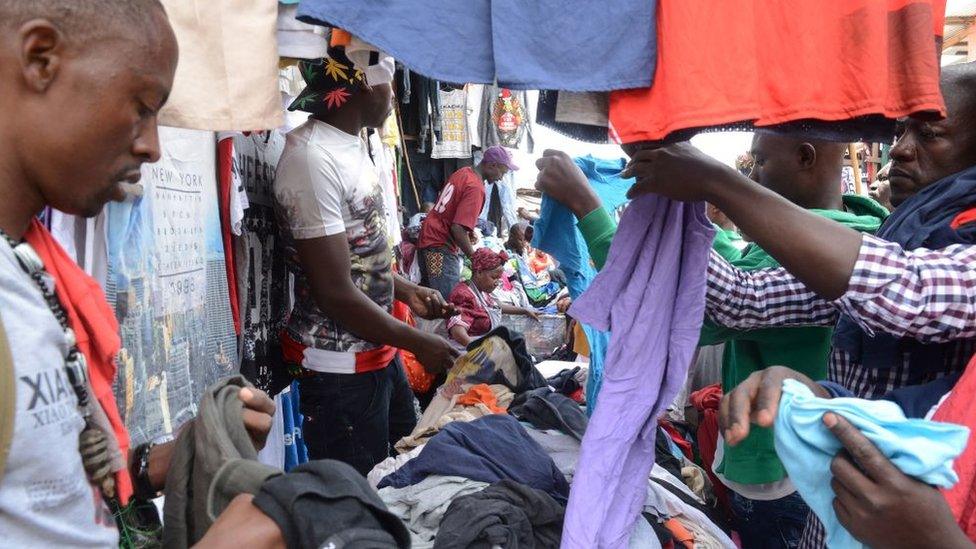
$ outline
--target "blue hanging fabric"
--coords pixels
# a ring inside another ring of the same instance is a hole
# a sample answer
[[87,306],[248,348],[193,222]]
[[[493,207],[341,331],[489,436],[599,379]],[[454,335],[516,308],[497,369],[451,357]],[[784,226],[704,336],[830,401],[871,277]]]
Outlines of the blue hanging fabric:
[[[598,272],[590,259],[589,251],[582,234],[578,228],[575,216],[568,208],[544,195],[539,219],[533,223],[534,235],[532,245],[552,255],[560,264],[560,268],[566,276],[570,295],[575,301],[588,287]],[[619,174],[626,165],[626,159],[601,159],[589,155],[573,159],[586,176],[604,207],[614,219],[619,219],[619,214],[628,202],[626,194],[635,180],[619,178]],[[585,324],[581,324],[590,348],[590,361],[586,389],[587,414],[592,415],[603,378],[603,364],[610,338],[610,332],[597,330]]]
[[512,89],[603,91],[651,86],[656,64],[656,0],[532,0],[417,0],[394,2],[387,0],[301,0],[297,18],[304,22],[339,27],[395,57],[412,70],[436,80],[447,82],[493,84]]
[[303,463],[309,461],[307,451],[302,434],[303,416],[300,411],[300,397],[298,381],[293,381],[289,390],[281,394],[281,402],[282,406],[280,411],[283,415],[285,451],[285,459],[284,468],[286,472]]

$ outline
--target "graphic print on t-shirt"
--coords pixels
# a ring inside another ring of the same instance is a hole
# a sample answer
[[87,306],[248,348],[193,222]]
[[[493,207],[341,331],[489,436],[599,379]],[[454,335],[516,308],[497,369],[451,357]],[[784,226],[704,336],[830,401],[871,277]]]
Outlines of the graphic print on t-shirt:
[[284,146],[285,137],[279,130],[269,132],[235,136],[233,169],[242,186],[249,205],[243,216],[241,235],[235,239],[235,260],[237,271],[242,330],[241,345],[241,373],[259,388],[267,392],[271,387],[272,371],[281,357],[279,337],[287,315],[289,291],[287,267],[282,253],[279,230],[274,211],[273,185],[277,165]]
[[[361,181],[345,189],[344,204],[344,213],[351,266],[350,275],[355,286],[380,307],[388,310],[392,307],[393,285],[390,253],[383,207],[383,196],[377,175],[373,169],[365,169],[360,172]],[[357,352],[375,349],[376,345],[362,340],[346,330],[337,322],[324,315],[315,304],[307,279],[299,264],[297,254],[291,241],[288,254],[292,269],[295,273],[295,309],[289,322],[288,330],[298,342],[313,340],[315,349],[344,352]]]

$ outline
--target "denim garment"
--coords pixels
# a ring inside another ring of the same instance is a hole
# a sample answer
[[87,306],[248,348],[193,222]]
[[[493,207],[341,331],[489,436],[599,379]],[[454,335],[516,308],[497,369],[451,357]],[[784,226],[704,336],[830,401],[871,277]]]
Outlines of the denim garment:
[[796,549],[799,544],[810,508],[796,492],[780,499],[765,501],[750,499],[731,491],[731,504],[735,531],[739,533],[743,546],[752,549]]
[[456,285],[460,282],[462,261],[461,256],[455,253],[448,247],[432,247],[418,250],[422,280],[421,285],[434,289],[440,292],[446,301]]
[[349,464],[365,476],[377,464],[390,457],[392,445],[401,438],[410,434],[417,423],[414,398],[399,358],[395,358],[386,368],[369,372],[353,374],[316,373],[298,380],[301,392],[300,406],[304,419],[302,431],[310,460],[335,459]]

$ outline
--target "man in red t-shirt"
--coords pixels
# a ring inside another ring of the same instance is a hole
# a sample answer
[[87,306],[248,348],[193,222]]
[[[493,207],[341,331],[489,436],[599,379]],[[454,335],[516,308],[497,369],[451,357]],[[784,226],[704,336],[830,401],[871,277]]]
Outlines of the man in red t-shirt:
[[443,188],[435,205],[423,222],[419,243],[423,285],[437,290],[446,298],[460,280],[461,262],[460,252],[470,257],[474,252],[471,236],[485,201],[485,191],[484,182],[494,183],[501,180],[509,170],[517,170],[510,152],[502,146],[493,146],[485,150],[481,164],[472,168],[466,167],[454,172]]

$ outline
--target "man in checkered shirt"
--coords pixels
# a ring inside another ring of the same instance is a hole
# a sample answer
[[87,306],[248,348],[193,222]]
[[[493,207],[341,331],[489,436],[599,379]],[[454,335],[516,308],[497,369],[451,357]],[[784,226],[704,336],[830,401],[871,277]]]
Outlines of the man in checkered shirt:
[[[883,334],[900,339],[900,348],[924,349],[922,345],[943,344],[939,363],[927,365],[923,372],[911,367],[911,352],[900,352],[901,359],[883,368],[866,366],[836,346],[831,357],[828,378],[863,398],[876,399],[896,388],[922,383],[963,369],[976,348],[976,272],[971,267],[976,259],[976,249],[965,234],[973,228],[973,208],[976,204],[976,63],[944,67],[941,85],[948,116],[942,121],[907,120],[891,153],[892,165],[889,175],[896,215],[946,221],[938,234],[956,236],[955,243],[935,252],[916,245],[906,246],[859,233],[798,208],[686,144],[635,153],[625,176],[637,176],[637,183],[630,193],[655,192],[680,200],[705,200],[725,211],[738,227],[782,263],[782,268],[745,272],[734,268],[713,252],[709,266],[707,313],[714,322],[739,330],[779,326],[833,326],[843,313],[868,335]],[[823,532],[818,523],[810,523],[800,547],[823,547]],[[907,210],[896,208],[931,185],[930,201],[910,200]],[[931,195],[936,188],[946,187],[944,193]],[[950,183],[941,180],[955,175]]]

